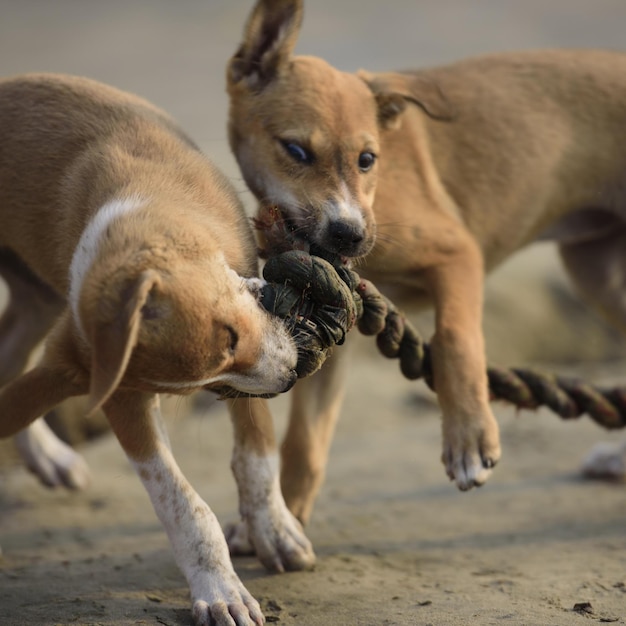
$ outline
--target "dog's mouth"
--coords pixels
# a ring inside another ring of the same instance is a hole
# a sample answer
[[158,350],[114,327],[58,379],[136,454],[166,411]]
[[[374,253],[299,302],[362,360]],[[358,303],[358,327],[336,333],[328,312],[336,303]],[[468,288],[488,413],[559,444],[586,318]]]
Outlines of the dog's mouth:
[[211,384],[204,386],[204,390],[219,394],[221,400],[232,398],[254,397],[270,399],[280,394],[289,391],[295,384],[298,378],[296,369],[290,371],[283,384],[279,390],[272,392],[264,392],[260,390],[242,390],[228,384]]
[[314,242],[313,233],[308,230],[305,226],[299,225],[293,217],[289,216],[285,209],[279,209],[283,217],[284,225],[284,229],[286,233],[285,239],[291,244],[291,249],[299,249],[308,251],[312,243]]
[[[301,224],[291,215],[288,210],[278,205],[259,206],[257,215],[253,220],[254,227],[259,234],[260,243],[259,256],[265,259],[292,250],[300,250],[314,254],[322,252],[321,256],[333,255],[340,258],[343,263],[348,263],[351,258],[363,256],[361,239],[351,239],[349,235],[344,238],[338,236],[332,225],[328,227],[322,236],[311,228]],[[334,225],[342,226],[340,222]]]
[[257,214],[253,221],[254,227],[259,234],[260,243],[259,254],[264,259],[292,250],[302,250],[308,252],[310,248],[310,238],[308,233],[302,228],[298,226],[296,222],[289,214],[287,210],[276,205],[259,206]]

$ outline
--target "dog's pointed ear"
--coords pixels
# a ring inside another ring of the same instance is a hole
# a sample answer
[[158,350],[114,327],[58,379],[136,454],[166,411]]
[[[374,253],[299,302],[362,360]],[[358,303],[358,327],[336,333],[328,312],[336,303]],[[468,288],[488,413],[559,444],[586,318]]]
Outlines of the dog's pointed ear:
[[379,124],[383,129],[396,128],[400,122],[400,114],[406,109],[407,103],[412,103],[418,106],[431,118],[440,121],[452,121],[456,115],[452,106],[436,81],[424,75],[417,73],[412,74],[392,73],[373,74],[360,69],[357,74],[368,86],[374,95],[377,103]]
[[161,281],[158,272],[148,270],[140,275],[135,281],[120,292],[113,318],[108,315],[99,316],[94,325],[90,337],[92,353],[91,360],[91,373],[87,416],[93,415],[108,399],[120,383],[128,365],[133,350],[137,343],[142,317],[142,310],[148,300],[151,290]]
[[302,21],[303,7],[302,0],[258,0],[246,24],[243,43],[228,64],[227,77],[229,86],[244,82],[247,87],[257,91],[263,89],[289,61],[297,39]]

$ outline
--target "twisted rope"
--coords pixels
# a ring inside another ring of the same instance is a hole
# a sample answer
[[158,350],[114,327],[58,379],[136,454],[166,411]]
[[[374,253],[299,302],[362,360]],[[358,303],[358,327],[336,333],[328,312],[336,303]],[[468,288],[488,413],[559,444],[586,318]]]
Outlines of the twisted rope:
[[[356,325],[362,334],[374,336],[379,350],[386,358],[397,358],[403,375],[410,380],[423,379],[436,392],[429,347],[402,312],[369,281],[362,278],[337,256],[311,245],[311,252],[289,249],[268,259],[263,272],[267,283],[261,292],[261,304],[271,313],[281,318],[290,330],[298,349],[297,373],[299,378],[311,375],[321,367],[334,345],[342,344],[348,332]],[[489,367],[487,371],[491,400],[504,400],[522,409],[534,409],[545,406],[564,419],[573,419],[585,414],[606,429],[617,429],[626,427],[626,387],[600,388],[574,378],[563,377],[528,369],[512,369]],[[245,395],[233,390],[221,389],[221,398]]]

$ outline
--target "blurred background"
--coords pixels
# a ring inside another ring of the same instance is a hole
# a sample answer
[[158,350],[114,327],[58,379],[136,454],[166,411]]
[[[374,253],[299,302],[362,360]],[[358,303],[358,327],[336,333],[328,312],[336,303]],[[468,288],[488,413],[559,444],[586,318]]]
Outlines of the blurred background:
[[[225,141],[226,100],[224,77],[225,64],[237,46],[253,0],[106,0],[0,0],[0,76],[32,71],[64,72],[88,76],[140,94],[170,111],[233,178],[238,178]],[[465,56],[500,50],[557,46],[623,48],[626,5],[622,0],[526,0],[522,3],[511,0],[345,0],[313,0],[305,3],[305,20],[296,52],[319,55],[343,70],[352,71],[362,67],[373,70],[398,69],[449,62]]]
[[[237,47],[253,0],[108,0],[104,2],[69,0],[0,0],[0,76],[41,70],[84,75],[142,95],[171,113],[232,180],[250,209],[254,203],[240,176],[226,141],[227,98],[225,91],[225,64]],[[376,70],[398,69],[444,63],[463,57],[499,50],[550,47],[625,47],[626,2],[622,0],[527,0],[523,2],[504,0],[341,0],[317,0],[306,3],[303,29],[296,52],[319,55],[348,72],[361,68]],[[490,360],[509,365],[532,362],[567,363],[610,359],[624,355],[624,343],[578,300],[565,279],[550,245],[536,245],[524,251],[497,271],[487,286],[485,324]],[[427,335],[431,318],[422,315],[416,320]]]

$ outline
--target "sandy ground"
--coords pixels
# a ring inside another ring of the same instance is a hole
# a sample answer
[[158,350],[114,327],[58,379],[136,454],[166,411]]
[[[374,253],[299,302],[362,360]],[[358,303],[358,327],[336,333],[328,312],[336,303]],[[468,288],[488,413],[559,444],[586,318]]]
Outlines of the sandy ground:
[[[439,413],[422,384],[403,381],[395,363],[382,360],[364,339],[356,349],[346,405],[333,446],[327,480],[308,531],[319,558],[314,572],[268,575],[253,558],[235,559],[235,566],[251,592],[260,599],[269,622],[303,625],[431,625],[452,624],[571,625],[588,621],[626,623],[626,487],[583,481],[578,475],[579,462],[593,442],[610,437],[586,419],[565,423],[543,411],[518,415],[508,407],[497,407],[503,438],[503,459],[487,486],[463,495],[448,483],[439,460]],[[107,436],[80,447],[93,471],[93,484],[83,493],[45,491],[22,468],[0,463],[0,626],[66,624],[190,624],[188,592],[146,495],[114,439]],[[222,0],[74,2],[70,0],[0,2],[0,75],[42,70],[83,74],[141,94],[172,112],[245,193],[225,140],[226,99],[223,84],[224,64],[237,45],[250,2]],[[380,69],[438,62],[490,50],[553,46],[623,47],[626,6],[622,0],[527,2],[375,0],[310,1],[299,51],[319,54],[345,69]],[[574,308],[555,323],[555,310],[546,294],[566,289],[546,249],[536,249],[522,255],[489,287],[486,326],[491,357],[509,363],[563,359],[559,369],[609,384],[622,381],[626,360],[598,361],[612,342],[613,356],[626,350],[604,333],[587,313]],[[189,479],[223,522],[234,520],[237,503],[228,461],[233,437],[223,404],[201,407],[184,401],[168,403],[174,452]],[[287,398],[274,400],[278,430],[284,429]],[[542,299],[529,298],[526,286],[540,283]],[[585,366],[571,362],[577,356],[593,358]],[[579,603],[591,603],[587,612],[573,610]],[[590,337],[582,349],[574,339]]]
[[[624,486],[581,481],[576,469],[589,444],[603,434],[587,420],[567,424],[546,413],[516,415],[505,407],[498,411],[503,435],[504,458],[490,482],[480,490],[461,495],[447,482],[438,459],[440,441],[438,413],[398,375],[395,365],[363,350],[353,370],[346,411],[337,432],[326,484],[308,532],[319,558],[315,572],[268,575],[253,558],[237,558],[234,565],[251,592],[260,599],[269,621],[306,626],[338,625],[549,624],[566,626],[586,620],[626,622],[626,499]],[[108,436],[82,448],[94,474],[92,487],[80,494],[45,491],[20,469],[4,473],[0,510],[0,541],[5,551],[0,570],[0,624],[34,624],[189,624],[188,591],[145,493],[114,439]],[[183,418],[187,408],[181,403],[170,422],[174,451],[184,472],[222,521],[232,520],[236,509],[235,486],[228,470],[231,436],[228,417],[222,404]],[[575,604],[589,602],[594,614],[582,616],[573,611]],[[284,414],[285,401],[275,401],[277,415]]]

